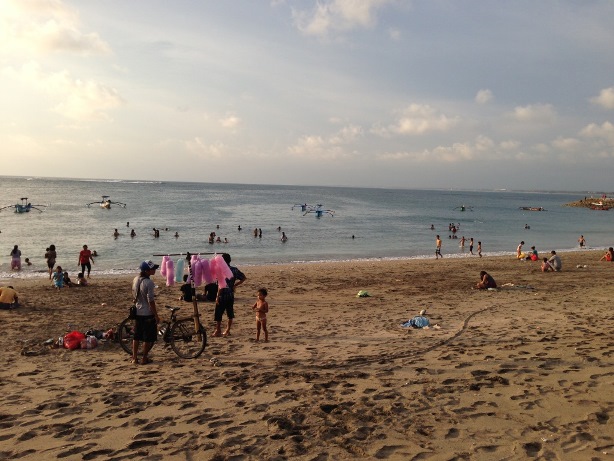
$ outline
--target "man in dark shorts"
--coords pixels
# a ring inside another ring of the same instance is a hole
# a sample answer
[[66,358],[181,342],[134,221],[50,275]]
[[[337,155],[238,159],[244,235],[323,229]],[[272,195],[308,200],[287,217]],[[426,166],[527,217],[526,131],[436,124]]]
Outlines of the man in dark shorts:
[[87,245],[83,245],[83,250],[80,251],[78,265],[80,265],[82,269],[81,273],[82,272],[85,276],[87,269],[87,277],[90,278],[91,266],[92,262],[93,264],[92,252],[89,250]]
[[[230,330],[234,316],[234,290],[246,280],[246,276],[237,268],[230,265],[231,259],[230,255],[224,252],[223,258],[233,274],[232,278],[226,280],[227,286],[223,288],[218,289],[215,308],[214,319],[216,323],[216,328],[212,335],[213,336],[230,336]],[[228,319],[227,327],[223,334],[221,331],[221,323],[224,312],[226,312]]]
[[[135,364],[139,363],[144,364],[150,363],[152,360],[147,357],[157,338],[157,325],[160,320],[156,309],[156,305],[154,297],[154,284],[150,278],[159,266],[151,261],[143,261],[140,265],[140,274],[133,280],[132,289],[136,307],[136,313],[134,337],[132,347],[132,363]],[[142,357],[140,362],[138,360],[138,354],[139,346],[141,341],[144,343]]]

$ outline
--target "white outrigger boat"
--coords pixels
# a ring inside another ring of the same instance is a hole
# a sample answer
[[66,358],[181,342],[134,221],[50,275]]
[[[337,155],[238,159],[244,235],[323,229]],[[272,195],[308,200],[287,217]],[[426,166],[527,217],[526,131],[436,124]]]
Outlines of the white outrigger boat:
[[101,201],[93,202],[86,204],[87,207],[97,204],[102,208],[106,209],[110,209],[112,204],[115,205],[126,208],[126,204],[121,202],[112,201],[108,195],[103,195]]

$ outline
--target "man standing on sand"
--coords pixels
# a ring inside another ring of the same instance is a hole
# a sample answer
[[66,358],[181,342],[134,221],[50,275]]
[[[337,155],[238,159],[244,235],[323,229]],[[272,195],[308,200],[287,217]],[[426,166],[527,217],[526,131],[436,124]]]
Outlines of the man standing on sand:
[[[214,319],[216,323],[216,328],[212,335],[213,336],[230,336],[230,328],[231,328],[234,316],[234,290],[246,280],[246,276],[237,268],[230,265],[231,259],[230,255],[227,253],[223,253],[223,258],[233,275],[231,279],[226,279],[226,287],[218,289],[214,314]],[[221,329],[221,323],[224,312],[226,312],[228,318],[226,330],[222,334]]]
[[87,276],[89,279],[91,270],[91,265],[94,261],[92,257],[92,252],[89,250],[87,245],[83,245],[83,250],[80,251],[78,265],[80,265],[82,270],[81,271],[85,276],[87,268]]
[[[150,261],[143,261],[140,265],[140,275],[134,278],[132,286],[132,292],[136,307],[136,314],[134,336],[132,347],[132,364],[147,364],[152,361],[147,357],[157,338],[157,325],[160,320],[157,311],[154,296],[154,284],[149,277],[154,275],[158,265]],[[138,361],[138,352],[141,340],[143,343],[143,350],[141,362]]]
[[435,252],[436,258],[437,260],[439,257],[443,258],[443,256],[441,254],[441,248],[442,242],[439,235],[437,235],[436,238],[436,248]]

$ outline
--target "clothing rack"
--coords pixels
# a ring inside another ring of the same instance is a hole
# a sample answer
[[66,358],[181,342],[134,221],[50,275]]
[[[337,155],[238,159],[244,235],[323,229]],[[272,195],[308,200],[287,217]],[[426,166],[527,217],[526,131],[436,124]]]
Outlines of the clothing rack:
[[175,253],[153,254],[153,256],[185,256],[188,264],[189,276],[191,286],[193,307],[193,316],[195,328],[195,331],[199,331],[200,327],[200,321],[198,305],[196,294],[196,288],[194,284],[194,280],[192,272],[191,257],[194,254],[207,254],[209,255],[222,254],[224,253],[212,252],[187,252],[183,253]]

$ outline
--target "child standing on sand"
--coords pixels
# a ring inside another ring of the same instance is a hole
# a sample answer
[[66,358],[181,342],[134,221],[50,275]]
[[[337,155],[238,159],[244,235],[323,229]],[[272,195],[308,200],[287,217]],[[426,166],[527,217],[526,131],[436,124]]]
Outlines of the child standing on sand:
[[60,289],[63,288],[64,284],[64,275],[61,266],[57,266],[56,270],[53,274],[53,284],[56,289]]
[[261,328],[264,332],[265,342],[268,342],[268,332],[266,324],[266,315],[269,311],[268,302],[266,301],[267,291],[265,288],[260,288],[257,293],[257,300],[254,304],[252,308],[256,313],[256,324],[257,330],[256,341],[259,341],[261,330]]
[[443,258],[443,256],[441,254],[441,248],[442,242],[439,235],[437,235],[436,238],[436,246],[435,255],[437,260],[439,257]]

